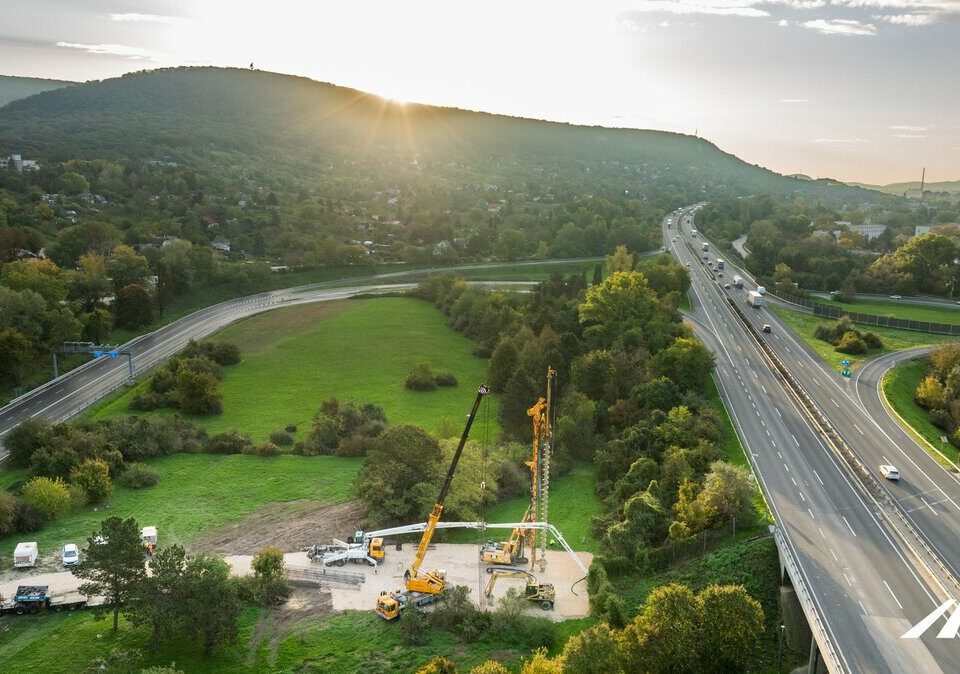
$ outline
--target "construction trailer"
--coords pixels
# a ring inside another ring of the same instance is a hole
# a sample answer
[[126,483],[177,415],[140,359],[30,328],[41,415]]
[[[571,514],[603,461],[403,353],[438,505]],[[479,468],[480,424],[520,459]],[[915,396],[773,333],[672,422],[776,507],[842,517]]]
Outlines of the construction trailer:
[[482,400],[489,391],[487,385],[480,385],[477,390],[477,395],[467,419],[464,429],[441,488],[439,495],[424,529],[413,561],[405,573],[405,589],[392,592],[381,592],[375,608],[376,612],[387,621],[395,619],[409,606],[422,606],[437,600],[446,589],[445,571],[437,569],[421,574],[421,567],[434,532],[442,514],[445,499],[449,491],[456,468],[469,435],[470,430]]
[[89,599],[77,593],[50,594],[48,585],[20,585],[11,597],[7,598],[0,596],[0,613],[13,613],[18,615],[35,614],[44,609],[48,609],[58,612],[66,610],[73,611],[88,606]]
[[14,561],[13,566],[16,568],[26,568],[35,566],[38,553],[38,546],[37,542],[22,542],[17,544],[14,553]]

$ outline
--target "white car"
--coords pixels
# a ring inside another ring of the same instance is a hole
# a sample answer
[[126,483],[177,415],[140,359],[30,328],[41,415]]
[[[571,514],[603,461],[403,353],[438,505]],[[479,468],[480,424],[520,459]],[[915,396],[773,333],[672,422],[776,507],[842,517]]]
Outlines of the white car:
[[892,295],[891,294],[890,299],[894,300],[898,300],[902,299],[902,296],[900,295]]
[[894,466],[890,465],[881,465],[879,466],[881,474],[887,479],[896,481],[900,479],[900,475],[898,470]]
[[77,545],[71,543],[64,546],[62,553],[62,563],[64,567],[69,567],[75,565],[79,562],[79,551]]

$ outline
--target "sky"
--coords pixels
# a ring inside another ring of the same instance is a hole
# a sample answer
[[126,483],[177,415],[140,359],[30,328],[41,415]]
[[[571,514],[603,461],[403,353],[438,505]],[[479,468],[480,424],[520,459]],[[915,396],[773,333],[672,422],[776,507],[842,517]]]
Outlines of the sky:
[[662,130],[698,135],[746,161],[778,172],[877,184],[918,180],[925,167],[927,181],[960,180],[960,0],[319,0],[0,0],[0,74],[84,81],[118,76],[126,72],[179,65],[243,67],[300,75],[376,93],[389,98],[572,123]]

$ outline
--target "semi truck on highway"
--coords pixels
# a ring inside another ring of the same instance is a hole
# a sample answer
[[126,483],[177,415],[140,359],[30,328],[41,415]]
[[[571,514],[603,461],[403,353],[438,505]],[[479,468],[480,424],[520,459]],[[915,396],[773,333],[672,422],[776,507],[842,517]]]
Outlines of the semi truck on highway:
[[707,252],[709,249],[709,243],[707,242],[703,242],[702,245],[702,251]]
[[749,291],[746,298],[747,304],[754,308],[760,308],[762,304],[762,296],[759,292],[753,291]]
[[691,236],[695,238],[697,237],[697,230],[695,229],[691,229]]
[[733,279],[733,284],[735,288],[742,289],[743,287],[743,279],[740,275],[735,275]]
[[723,259],[718,258],[716,261],[716,267],[718,270],[722,270],[725,268],[725,264]]

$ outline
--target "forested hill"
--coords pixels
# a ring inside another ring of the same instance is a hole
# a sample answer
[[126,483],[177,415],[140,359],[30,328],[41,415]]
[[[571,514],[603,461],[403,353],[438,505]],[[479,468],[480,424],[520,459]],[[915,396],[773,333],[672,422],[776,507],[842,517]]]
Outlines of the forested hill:
[[558,189],[567,186],[608,198],[672,193],[678,199],[714,198],[723,195],[763,193],[804,196],[823,200],[863,199],[867,191],[823,181],[805,181],[785,177],[746,163],[699,138],[673,133],[577,126],[429,106],[392,103],[370,94],[302,78],[258,71],[210,68],[182,68],[136,73],[109,80],[43,92],[0,108],[0,153],[15,152],[49,161],[77,159],[146,160],[169,157],[182,162],[214,152],[229,152],[232,162],[268,163],[272,169],[291,169],[306,179],[311,167],[352,160],[382,172],[392,164],[444,176],[457,168],[486,183],[521,178]]
[[0,75],[0,106],[16,100],[28,97],[41,92],[73,85],[75,82],[45,79]]

